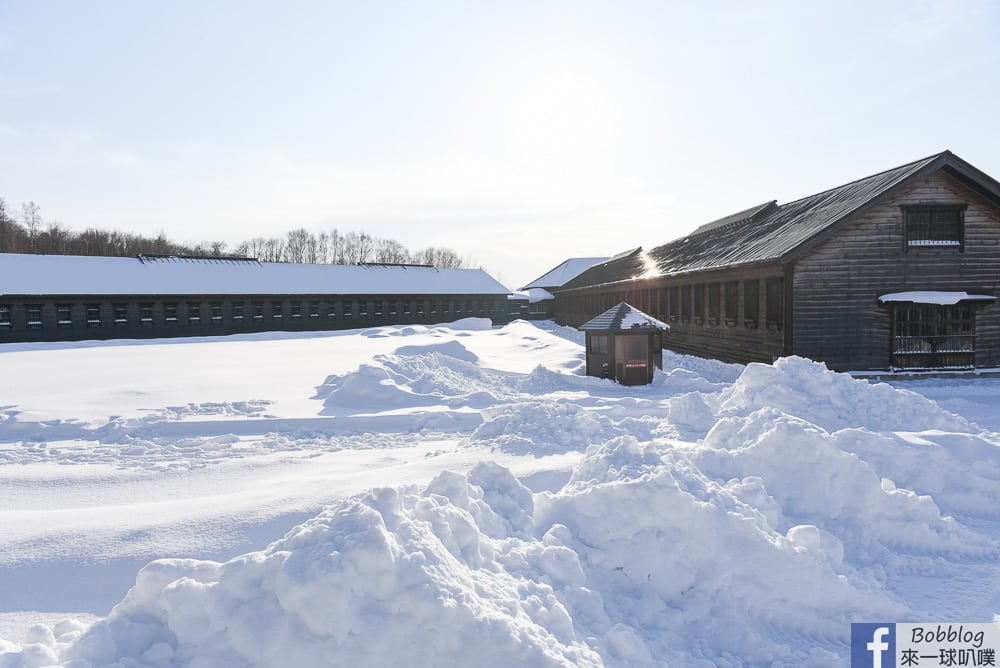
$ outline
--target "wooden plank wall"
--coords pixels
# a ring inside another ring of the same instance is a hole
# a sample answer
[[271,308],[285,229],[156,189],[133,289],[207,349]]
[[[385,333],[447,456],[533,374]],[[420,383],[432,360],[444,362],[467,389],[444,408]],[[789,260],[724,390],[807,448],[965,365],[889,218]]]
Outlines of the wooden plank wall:
[[[963,291],[1000,295],[1000,209],[944,171],[936,172],[889,202],[875,208],[797,260],[794,265],[793,353],[825,362],[835,370],[888,369],[890,344],[890,311],[877,300],[880,294],[917,290]],[[964,253],[953,247],[918,247],[904,252],[902,204],[966,204]],[[980,310],[977,319],[977,367],[1000,367],[1000,303]]]
[[[771,362],[784,354],[786,328],[768,329],[765,319],[766,308],[765,279],[784,276],[783,269],[777,264],[746,269],[714,271],[682,276],[635,280],[613,285],[556,294],[555,320],[560,324],[576,327],[623,301],[669,324],[671,329],[663,338],[665,348],[681,353],[733,362]],[[716,322],[709,319],[709,283],[719,283],[720,312],[724,310],[726,301],[726,283],[737,281],[737,310],[735,319],[727,321],[722,312]],[[702,291],[705,317],[699,321],[693,315],[693,307],[689,319],[681,318],[681,308],[671,309],[671,287],[678,287],[679,296],[693,295],[692,286],[701,284],[707,287]],[[744,319],[743,285],[745,280],[758,280],[758,314],[756,327],[748,326]]]

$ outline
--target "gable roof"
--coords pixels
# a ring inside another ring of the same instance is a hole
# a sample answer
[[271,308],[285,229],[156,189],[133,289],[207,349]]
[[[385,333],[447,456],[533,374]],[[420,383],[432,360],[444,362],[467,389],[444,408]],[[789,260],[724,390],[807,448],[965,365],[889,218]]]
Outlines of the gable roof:
[[948,151],[940,153],[813,195],[781,205],[771,201],[701,226],[689,235],[652,249],[596,265],[563,286],[567,290],[640,278],[687,273],[755,264],[786,262],[915,180],[942,169],[1000,205],[1000,183]]
[[163,257],[145,257],[137,258],[15,254],[0,254],[0,295],[246,295],[327,294],[365,295],[386,294],[431,294],[508,295],[510,291],[481,269],[445,269],[416,265],[338,265],[267,263],[241,259]]
[[596,263],[603,262],[610,258],[606,257],[580,258],[569,258],[556,267],[533,281],[522,287],[518,290],[527,290],[531,288],[538,288],[547,289],[555,287],[560,287]]
[[577,328],[581,331],[624,332],[653,333],[669,330],[670,326],[624,302],[620,303]]

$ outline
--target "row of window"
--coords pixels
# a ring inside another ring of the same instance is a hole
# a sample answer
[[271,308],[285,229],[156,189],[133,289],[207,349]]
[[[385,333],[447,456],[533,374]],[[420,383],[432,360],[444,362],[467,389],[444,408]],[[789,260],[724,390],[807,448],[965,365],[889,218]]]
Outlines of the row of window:
[[586,302],[584,312],[598,313],[623,300],[639,309],[664,321],[686,323],[705,326],[742,326],[751,330],[764,326],[769,329],[782,329],[784,325],[785,298],[783,277],[689,284],[661,288],[635,289],[617,293],[578,298]]
[[[233,324],[249,320],[293,321],[343,318],[396,317],[400,315],[419,318],[430,316],[496,315],[505,313],[506,300],[476,299],[360,299],[356,300],[303,301],[269,301],[269,309],[265,313],[266,302],[261,300],[224,302],[215,301],[204,304],[196,301],[178,302],[124,302],[75,304],[71,303],[55,303],[57,327],[70,328],[77,326],[98,327],[109,325],[125,327],[137,323],[144,326],[153,326],[158,318],[165,325],[176,325],[182,321],[198,326],[205,321],[215,324],[222,324],[226,315]],[[25,324],[28,329],[41,329],[43,325],[43,304],[23,304]],[[13,324],[13,304],[0,304],[0,328],[11,328]]]

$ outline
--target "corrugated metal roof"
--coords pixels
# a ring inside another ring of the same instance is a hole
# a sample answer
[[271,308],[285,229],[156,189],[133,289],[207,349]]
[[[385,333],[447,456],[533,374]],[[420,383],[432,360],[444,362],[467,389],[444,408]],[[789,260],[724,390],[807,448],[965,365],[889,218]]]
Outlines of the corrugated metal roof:
[[14,254],[0,254],[0,294],[13,295],[257,295],[302,294],[429,294],[508,295],[510,291],[481,269],[437,269],[432,267],[408,265],[337,265],[265,263],[227,259],[150,257],[136,258]]
[[[716,269],[767,262],[782,261],[804,244],[939,160],[942,165],[949,161],[973,168],[946,151],[814,195],[781,205],[766,203],[704,225],[691,234],[647,251],[641,251],[594,266],[564,285],[563,290],[635,279]],[[993,181],[979,172],[977,176]]]
[[589,331],[653,333],[671,329],[668,325],[624,302],[620,303],[577,328],[581,331]]

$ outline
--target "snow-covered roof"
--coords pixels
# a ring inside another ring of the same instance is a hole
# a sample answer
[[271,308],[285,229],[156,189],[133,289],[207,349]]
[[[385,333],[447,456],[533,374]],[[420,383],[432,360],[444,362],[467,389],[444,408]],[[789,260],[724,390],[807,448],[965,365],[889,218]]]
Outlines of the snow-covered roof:
[[553,300],[556,298],[549,292],[542,288],[530,288],[528,291],[528,295],[529,303],[534,304],[543,301]]
[[620,303],[577,328],[581,331],[597,331],[616,332],[623,331],[648,332],[667,331],[671,329],[669,325],[655,318],[624,302]]
[[532,288],[542,288],[559,287],[571,280],[593,265],[608,260],[608,257],[595,257],[591,258],[570,258],[545,274],[519,289],[524,290]]
[[134,258],[15,254],[0,254],[0,295],[154,295],[186,294],[225,295],[332,294],[470,294],[506,295],[511,292],[482,269],[437,269],[432,267],[408,265],[336,265],[269,263],[238,259],[155,257]]
[[971,295],[966,292],[928,291],[909,291],[882,295],[878,298],[882,302],[904,302],[939,305],[953,305],[965,301],[991,302],[996,300],[996,296],[988,295]]

